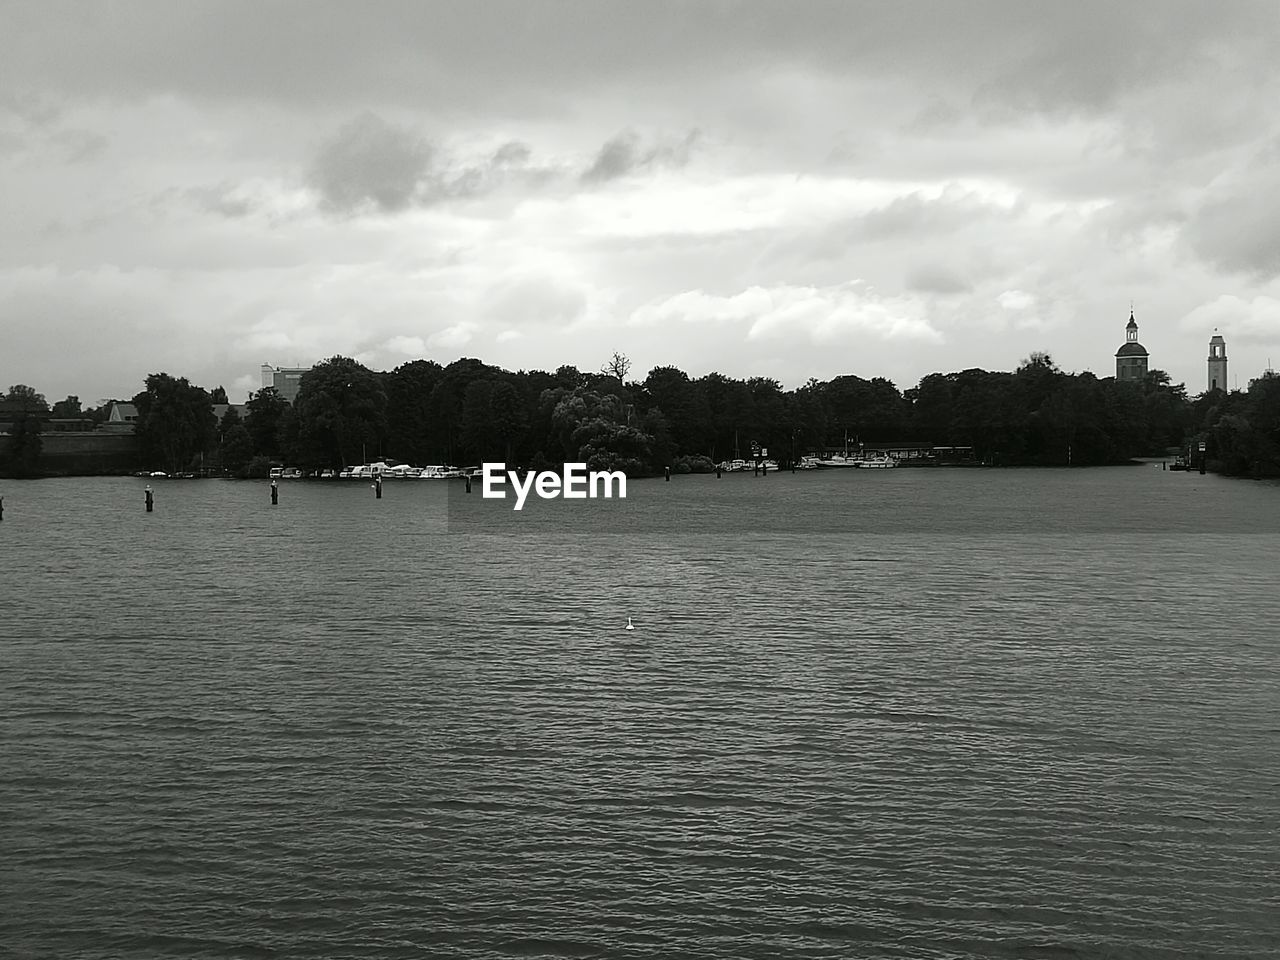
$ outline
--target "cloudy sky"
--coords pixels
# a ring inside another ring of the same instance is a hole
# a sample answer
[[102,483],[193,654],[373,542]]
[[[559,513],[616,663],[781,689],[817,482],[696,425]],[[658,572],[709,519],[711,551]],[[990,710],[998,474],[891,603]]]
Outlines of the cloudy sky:
[[465,355],[513,369],[598,368],[615,349],[631,356],[638,376],[657,365],[780,379],[787,387],[844,373],[887,376],[904,389],[934,370],[1011,369],[1033,350],[1048,350],[1064,369],[1110,375],[1132,302],[1153,365],[1202,392],[1209,335],[1220,327],[1240,386],[1280,356],[1280,32],[1275,2],[828,2],[460,0],[456,2],[54,2],[0,3],[0,389],[22,381],[55,398],[132,396],[148,373],[163,370],[242,399],[260,384],[260,364],[305,365],[341,353],[383,370],[422,356],[446,363]]

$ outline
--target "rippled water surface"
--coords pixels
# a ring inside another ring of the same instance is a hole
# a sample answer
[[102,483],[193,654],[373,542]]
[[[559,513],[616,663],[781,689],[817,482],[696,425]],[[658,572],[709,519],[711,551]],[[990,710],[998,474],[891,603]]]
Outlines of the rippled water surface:
[[273,510],[264,483],[155,481],[156,512],[143,513],[141,479],[5,482],[0,565],[0,957],[377,957],[840,958],[1277,957],[1280,944],[1280,486],[1135,468],[1072,471],[906,470],[632,482],[628,500],[534,503],[520,513],[442,482],[389,482],[380,501],[365,484],[285,483]]

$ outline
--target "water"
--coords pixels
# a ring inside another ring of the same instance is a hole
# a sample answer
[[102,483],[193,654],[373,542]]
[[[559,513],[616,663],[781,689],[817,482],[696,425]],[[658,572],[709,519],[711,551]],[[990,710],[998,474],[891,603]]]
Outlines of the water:
[[532,502],[524,511],[461,493],[461,484],[389,482],[379,502],[365,484],[284,483],[273,510],[264,483],[156,480],[156,513],[143,514],[141,479],[6,482],[0,561],[0,957],[371,957],[846,958],[1269,957],[1280,953],[1280,659],[1277,654],[1280,486],[1135,468],[1072,471],[906,470],[632,482],[627,501]]

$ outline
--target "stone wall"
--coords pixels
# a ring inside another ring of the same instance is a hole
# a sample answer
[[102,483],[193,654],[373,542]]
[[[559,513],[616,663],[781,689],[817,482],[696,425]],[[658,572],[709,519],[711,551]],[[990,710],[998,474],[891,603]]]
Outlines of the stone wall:
[[[131,433],[114,433],[96,430],[81,432],[53,432],[41,434],[41,453],[37,468],[40,474],[53,475],[115,474],[132,472],[138,468],[138,439]],[[0,472],[7,467],[10,438],[4,435],[0,440]]]

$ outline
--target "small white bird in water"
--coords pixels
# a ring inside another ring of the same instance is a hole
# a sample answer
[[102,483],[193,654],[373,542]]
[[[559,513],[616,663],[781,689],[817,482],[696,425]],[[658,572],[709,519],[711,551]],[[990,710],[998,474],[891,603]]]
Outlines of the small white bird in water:
[[631,621],[631,617],[628,617],[627,623],[625,629],[630,630],[634,629]]

